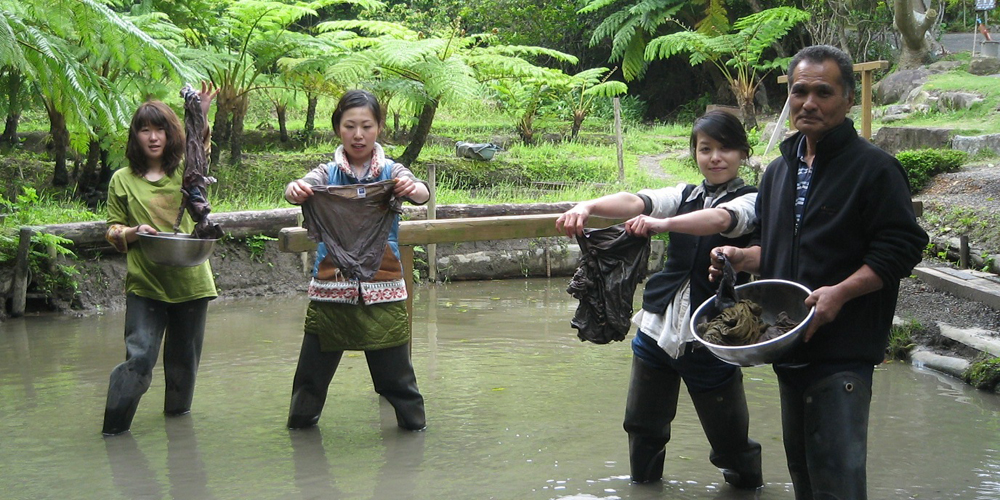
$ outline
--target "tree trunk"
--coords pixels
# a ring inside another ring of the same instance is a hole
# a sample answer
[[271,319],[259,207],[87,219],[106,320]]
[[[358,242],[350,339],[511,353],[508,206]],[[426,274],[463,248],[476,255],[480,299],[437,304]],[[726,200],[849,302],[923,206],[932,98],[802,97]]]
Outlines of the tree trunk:
[[84,201],[88,207],[93,208],[97,206],[99,196],[97,194],[99,182],[97,169],[101,156],[100,142],[95,138],[91,138],[88,145],[88,152],[82,170],[77,177],[76,197]]
[[66,124],[65,115],[56,109],[54,103],[47,99],[45,104],[50,123],[50,136],[53,154],[55,163],[52,182],[53,186],[67,186],[69,183],[69,177],[66,164],[67,152],[69,145],[69,133]]
[[276,105],[276,110],[277,118],[279,126],[279,138],[280,142],[287,142],[289,138],[287,130],[286,123],[287,106],[283,105]]
[[224,97],[221,90],[217,96],[216,105],[216,112],[212,128],[212,147],[210,155],[210,163],[217,164],[221,155],[221,151],[229,145],[230,134],[232,125],[231,99]]
[[899,62],[899,69],[916,69],[930,60],[930,49],[925,36],[927,32],[936,20],[937,14],[936,10],[928,9],[922,21],[917,19],[913,9],[912,0],[894,0],[894,23],[902,38],[901,51]]
[[244,95],[235,100],[232,111],[232,128],[230,132],[230,165],[240,165],[242,158],[242,147],[244,124],[248,106],[248,99],[245,93]]
[[401,163],[408,166],[413,164],[419,155],[425,143],[430,131],[437,108],[437,101],[428,101],[423,107],[418,119],[417,124],[413,131],[411,139],[403,153],[398,160]]
[[13,71],[9,71],[6,75],[3,82],[3,91],[7,94],[8,100],[6,121],[3,133],[0,137],[0,146],[5,145],[9,147],[14,147],[19,144],[17,133],[22,106],[21,91],[23,80],[20,72]]
[[571,139],[575,140],[577,138],[579,130],[581,129],[582,123],[586,117],[586,113],[582,110],[574,110],[573,115],[573,122],[571,132]]
[[315,127],[315,118],[318,101],[318,96],[309,94],[307,96],[307,108],[304,128],[303,130],[307,135],[312,133]]

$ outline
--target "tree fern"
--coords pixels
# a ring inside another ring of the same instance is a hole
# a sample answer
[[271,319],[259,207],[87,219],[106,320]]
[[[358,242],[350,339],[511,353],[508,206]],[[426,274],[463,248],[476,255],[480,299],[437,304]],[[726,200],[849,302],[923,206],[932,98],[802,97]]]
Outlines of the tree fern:
[[809,18],[809,13],[790,7],[782,7],[763,11],[740,19],[732,25],[736,33],[718,33],[710,35],[692,30],[681,25],[683,31],[655,38],[649,42],[645,52],[647,60],[664,59],[687,52],[691,66],[711,62],[726,78],[743,112],[745,123],[750,129],[756,125],[753,97],[760,83],[757,71],[775,66],[773,61],[761,61],[763,52],[788,32],[792,26]]

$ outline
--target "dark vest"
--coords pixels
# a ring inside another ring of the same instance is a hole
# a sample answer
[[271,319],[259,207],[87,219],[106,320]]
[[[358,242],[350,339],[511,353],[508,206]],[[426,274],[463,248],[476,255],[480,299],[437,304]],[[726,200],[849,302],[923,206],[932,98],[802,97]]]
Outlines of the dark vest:
[[[742,247],[748,246],[751,237],[750,233],[733,239],[718,234],[707,236],[696,236],[682,233],[670,232],[666,253],[666,261],[662,270],[650,277],[644,289],[642,308],[646,311],[662,315],[668,306],[674,299],[683,282],[690,277],[690,301],[692,311],[716,293],[717,283],[708,281],[708,272],[710,265],[710,252],[712,248],[728,245]],[[676,216],[701,210],[704,201],[703,195],[692,201],[686,201],[696,185],[687,185],[682,194],[682,201]],[[743,186],[735,191],[724,195],[713,202],[713,206],[732,200],[740,196],[758,191],[754,186]],[[738,284],[747,282],[749,277],[748,273],[739,273],[737,280]]]

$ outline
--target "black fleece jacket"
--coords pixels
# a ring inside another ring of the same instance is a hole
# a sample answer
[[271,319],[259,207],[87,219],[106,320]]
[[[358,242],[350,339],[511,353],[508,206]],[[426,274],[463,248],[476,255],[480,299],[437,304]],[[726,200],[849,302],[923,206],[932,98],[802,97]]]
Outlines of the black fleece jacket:
[[882,279],[883,287],[879,290],[854,299],[845,304],[834,321],[821,327],[808,343],[801,344],[783,362],[839,362],[862,361],[876,364],[882,361],[895,308],[900,280],[912,272],[928,242],[928,237],[916,221],[905,171],[894,157],[858,136],[851,120],[847,119],[817,142],[812,178],[800,227],[796,233],[794,210],[798,165],[797,146],[803,135],[799,133],[781,143],[782,156],[769,164],[762,178],[756,207],[758,226],[751,243],[761,245],[760,275],[764,278],[779,278],[798,282],[812,289],[839,284],[866,263]]

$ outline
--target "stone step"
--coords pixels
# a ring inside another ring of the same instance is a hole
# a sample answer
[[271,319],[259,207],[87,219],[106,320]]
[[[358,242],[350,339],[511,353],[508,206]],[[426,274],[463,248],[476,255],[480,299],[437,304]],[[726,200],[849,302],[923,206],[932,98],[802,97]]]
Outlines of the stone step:
[[913,272],[920,279],[936,289],[947,292],[959,297],[985,304],[994,309],[1000,310],[1000,277],[994,274],[972,270],[962,270],[943,267],[916,267]]
[[[994,274],[971,270],[961,270],[945,267],[919,267],[913,270],[915,275],[933,288],[950,293],[955,296],[982,303],[996,309],[1000,309],[1000,277]],[[1000,356],[1000,337],[997,333],[977,328],[960,328],[939,321],[937,325],[943,336],[993,356]],[[960,378],[970,364],[967,360],[940,355],[924,350],[917,350],[911,356],[912,363]]]

